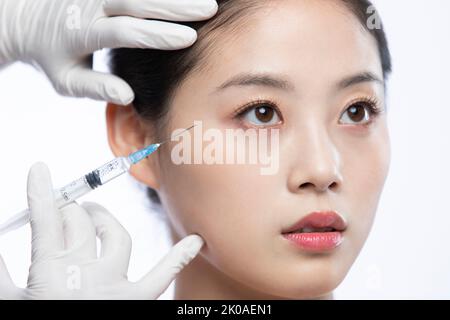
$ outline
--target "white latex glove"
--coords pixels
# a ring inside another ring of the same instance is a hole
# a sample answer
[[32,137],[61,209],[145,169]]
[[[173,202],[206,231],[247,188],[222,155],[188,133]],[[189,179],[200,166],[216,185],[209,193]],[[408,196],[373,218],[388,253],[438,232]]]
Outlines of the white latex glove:
[[91,53],[100,49],[124,47],[131,48],[150,48],[167,50],[180,49],[190,46],[196,41],[197,35],[194,29],[179,24],[153,20],[145,20],[145,18],[175,21],[197,21],[212,17],[217,11],[217,4],[215,0],[0,0],[0,66],[19,60],[31,64],[44,71],[59,94],[73,96],[91,98],[126,105],[134,100],[134,94],[129,85],[119,78],[112,75],[92,71]]
[[[203,244],[202,238],[196,234],[188,236],[176,244],[160,263],[138,282],[128,282],[127,276],[131,247],[130,236],[117,220],[102,207],[94,203],[87,203],[82,206],[74,203],[59,210],[55,208],[52,183],[48,169],[44,163],[37,163],[31,168],[28,178],[28,200],[31,213],[32,243],[32,263],[30,268],[27,287],[23,289],[15,287],[0,256],[0,298],[7,299],[156,299],[164,292],[180,270],[190,262],[199,252]],[[101,239],[101,255],[97,258],[96,235]]]

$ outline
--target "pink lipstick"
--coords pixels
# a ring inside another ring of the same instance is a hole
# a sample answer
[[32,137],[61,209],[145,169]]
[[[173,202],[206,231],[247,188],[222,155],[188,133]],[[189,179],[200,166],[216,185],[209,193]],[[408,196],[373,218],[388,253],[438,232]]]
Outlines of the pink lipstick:
[[282,233],[284,237],[297,247],[305,251],[312,252],[324,252],[333,250],[341,244],[343,237],[342,233],[346,228],[346,223],[342,217],[335,211],[321,211],[319,212],[312,212],[284,231]]

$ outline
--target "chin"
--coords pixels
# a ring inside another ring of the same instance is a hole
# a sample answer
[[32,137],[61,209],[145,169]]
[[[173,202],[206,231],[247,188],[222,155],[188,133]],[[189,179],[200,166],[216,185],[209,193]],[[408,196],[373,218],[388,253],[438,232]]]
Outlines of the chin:
[[282,288],[278,288],[277,295],[285,299],[303,300],[304,299],[328,299],[332,298],[333,291],[337,288],[344,278],[336,278],[332,276],[328,275],[324,275],[320,280],[316,278],[312,280],[302,281],[298,281],[296,286],[293,282],[288,287]]
[[342,283],[350,268],[342,262],[334,259],[330,259],[325,261],[299,261],[297,267],[291,268],[289,273],[285,268],[284,272],[281,270],[277,272],[277,276],[273,276],[272,281],[266,285],[265,291],[270,293],[283,299],[327,299],[332,298],[332,292]]

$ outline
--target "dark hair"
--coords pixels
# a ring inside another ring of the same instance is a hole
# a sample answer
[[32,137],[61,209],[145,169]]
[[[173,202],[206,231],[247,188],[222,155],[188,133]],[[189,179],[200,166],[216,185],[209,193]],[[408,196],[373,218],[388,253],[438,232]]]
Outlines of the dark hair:
[[[178,22],[197,30],[198,40],[190,47],[184,49],[168,51],[147,49],[133,49],[123,48],[111,50],[110,57],[110,66],[111,72],[125,80],[134,91],[135,95],[133,106],[139,116],[156,126],[156,132],[160,131],[164,119],[168,112],[174,91],[183,81],[187,75],[205,67],[204,61],[206,56],[210,54],[220,45],[219,41],[226,41],[235,34],[242,31],[254,15],[268,0],[217,0],[219,7],[217,14],[208,20],[195,22]],[[377,43],[385,80],[391,72],[391,57],[384,29],[379,19],[379,26],[372,28],[368,25],[369,18],[379,18],[371,2],[367,0],[341,0],[352,12],[358,19],[363,27],[373,36]],[[159,204],[160,200],[155,190],[148,188],[147,192],[150,198],[154,203]],[[224,28],[227,32],[222,32],[220,37],[214,37],[216,31],[223,31]],[[228,32],[233,30],[237,32]]]

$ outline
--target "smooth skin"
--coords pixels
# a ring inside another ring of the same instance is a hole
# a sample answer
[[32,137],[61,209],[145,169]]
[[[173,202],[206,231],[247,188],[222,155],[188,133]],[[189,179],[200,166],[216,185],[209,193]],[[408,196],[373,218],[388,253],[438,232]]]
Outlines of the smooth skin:
[[[358,255],[370,231],[389,168],[390,148],[382,69],[376,42],[347,8],[338,1],[269,1],[253,20],[247,22],[246,32],[232,35],[221,29],[221,42],[209,56],[200,72],[190,74],[175,93],[171,105],[166,133],[191,125],[196,120],[202,120],[204,129],[260,128],[263,124],[254,121],[255,117],[249,114],[239,120],[233,117],[233,112],[241,106],[257,99],[275,101],[281,118],[268,128],[280,128],[280,168],[276,175],[262,176],[258,165],[175,165],[171,160],[171,143],[162,147],[158,155],[136,166],[131,173],[137,180],[157,190],[162,202],[162,209],[168,215],[174,242],[193,231],[202,236],[206,243],[200,254],[176,279],[175,299],[203,299],[331,298],[333,290],[341,283]],[[282,231],[310,213],[319,210],[336,210],[348,224],[341,246],[329,253],[310,254],[300,250],[282,236]],[[127,154],[155,141],[152,127],[137,116],[131,106],[124,108],[109,104],[107,110],[108,137],[111,148],[116,155]],[[289,82],[289,90],[263,85],[239,85],[216,91],[217,86],[242,73],[264,73]],[[381,113],[372,117],[368,112],[371,122],[350,121],[348,109],[354,101],[376,100]],[[357,76],[369,74],[380,81]]]

